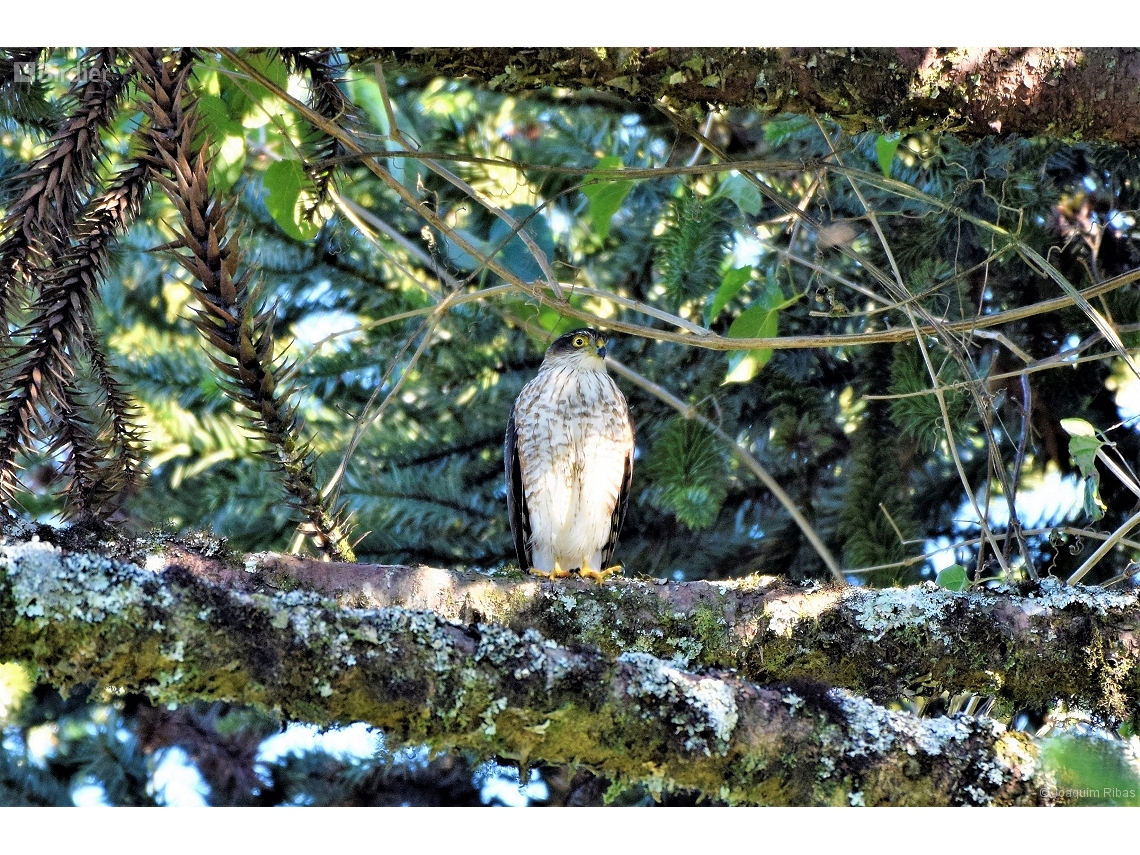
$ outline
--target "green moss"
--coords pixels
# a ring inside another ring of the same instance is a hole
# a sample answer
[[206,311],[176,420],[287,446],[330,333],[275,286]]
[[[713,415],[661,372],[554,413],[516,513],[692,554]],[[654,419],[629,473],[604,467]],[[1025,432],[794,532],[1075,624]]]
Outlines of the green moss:
[[731,657],[728,649],[729,645],[728,627],[722,611],[718,612],[702,602],[693,610],[687,623],[691,626],[695,639],[701,644],[701,652],[698,661],[704,665],[726,664]]

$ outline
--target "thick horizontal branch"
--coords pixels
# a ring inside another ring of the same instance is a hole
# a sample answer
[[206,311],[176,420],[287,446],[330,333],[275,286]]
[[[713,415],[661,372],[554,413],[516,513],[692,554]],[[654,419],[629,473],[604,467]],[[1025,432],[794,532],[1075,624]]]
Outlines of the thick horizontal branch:
[[617,779],[642,782],[652,789],[692,788],[731,803],[872,804],[1044,803],[1054,792],[1029,739],[989,720],[967,717],[919,719],[808,681],[762,688],[725,673],[692,673],[642,651],[609,658],[592,648],[559,645],[532,629],[521,633],[484,623],[463,626],[432,612],[400,608],[352,609],[309,592],[248,593],[210,584],[184,566],[170,566],[161,572],[87,553],[65,553],[44,542],[0,545],[0,658],[33,662],[55,686],[90,683],[104,689],[146,692],[157,702],[210,698],[272,706],[292,718],[321,723],[364,721],[382,728],[395,739],[468,749],[527,762],[582,763]]
[[[996,696],[1008,713],[1024,707],[1045,708],[1059,697],[1109,716],[1128,717],[1140,704],[1140,604],[1136,595],[1063,584],[1051,578],[1021,591],[952,592],[927,584],[904,589],[834,588],[805,589],[769,576],[719,582],[671,582],[619,578],[603,587],[575,579],[553,583],[515,577],[494,577],[422,567],[333,564],[279,555],[250,556],[255,573],[224,582],[317,590],[348,605],[370,608],[394,606],[431,610],[454,621],[497,623],[521,632],[531,628],[560,644],[590,643],[611,657],[630,651],[645,651],[684,667],[734,668],[742,678],[759,684],[806,678],[840,686],[886,704],[908,695],[936,696],[942,691]],[[199,564],[201,573],[222,582],[221,565]],[[191,561],[192,557],[172,555],[170,560]]]
[[973,136],[1011,134],[1126,144],[1140,142],[1140,90],[1132,84],[1140,75],[1140,50],[1128,48],[586,48],[487,49],[425,48],[382,52],[403,64],[454,77],[471,77],[505,93],[547,87],[592,90],[635,101],[650,102],[665,98],[676,107],[720,105],[777,114],[786,112],[828,116],[847,131],[951,131]]

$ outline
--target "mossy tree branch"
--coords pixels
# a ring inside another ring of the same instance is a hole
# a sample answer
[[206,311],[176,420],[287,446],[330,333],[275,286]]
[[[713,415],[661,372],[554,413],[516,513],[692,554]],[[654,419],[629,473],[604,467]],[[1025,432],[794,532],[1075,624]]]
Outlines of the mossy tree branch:
[[320,723],[364,721],[382,728],[394,739],[468,749],[521,762],[582,763],[619,780],[642,782],[652,790],[695,789],[730,803],[825,804],[880,804],[1045,803],[1054,793],[1030,740],[991,721],[967,717],[922,719],[884,709],[867,700],[808,681],[762,688],[727,673],[691,673],[641,651],[610,658],[591,648],[560,646],[533,629],[520,633],[492,624],[460,625],[431,612],[399,608],[349,609],[309,592],[248,593],[211,585],[183,567],[172,566],[160,573],[91,553],[65,553],[46,543],[34,541],[0,546],[0,658],[33,662],[54,686],[94,683],[103,689],[145,692],[158,702],[211,698],[275,707],[291,718]]
[[269,554],[250,556],[244,571],[173,548],[167,555],[168,564],[191,567],[205,581],[252,591],[304,589],[336,598],[344,606],[372,609],[394,607],[431,610],[446,619],[467,623],[495,623],[519,632],[534,630],[560,645],[591,644],[608,656],[643,651],[686,667],[732,668],[745,680],[760,683],[807,679],[838,685],[886,704],[907,695],[974,694],[995,696],[1008,713],[1025,707],[1044,708],[1060,697],[1110,717],[1127,718],[1140,706],[1140,601],[1135,594],[1061,585],[1051,578],[1016,591],[957,593],[929,585],[900,589],[818,587],[806,590],[771,576],[716,582],[673,582],[619,578],[603,587],[585,583],[546,583],[514,576],[489,576],[431,568],[333,563]]
[[[546,87],[595,90],[602,95],[649,103],[664,98],[678,108],[737,107],[772,114],[788,112],[828,116],[849,133],[899,131],[955,132],[965,137],[1012,133],[1134,145],[1140,126],[1140,91],[1119,81],[1134,80],[1140,72],[1140,49],[1079,48],[491,48],[487,49],[415,48],[380,53],[410,67],[454,77],[471,77],[501,91],[514,92]],[[356,52],[353,59],[370,59],[377,52]]]

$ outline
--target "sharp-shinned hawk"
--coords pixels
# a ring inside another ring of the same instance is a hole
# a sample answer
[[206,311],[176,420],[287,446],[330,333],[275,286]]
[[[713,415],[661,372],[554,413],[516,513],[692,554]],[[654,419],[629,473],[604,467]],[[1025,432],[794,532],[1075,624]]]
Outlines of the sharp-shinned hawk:
[[510,523],[521,569],[554,579],[569,576],[573,570],[600,583],[620,567],[609,566],[628,504],[635,446],[633,426],[626,399],[605,369],[606,338],[593,330],[579,329],[561,336],[550,345],[538,374],[523,388],[512,409],[504,443]]

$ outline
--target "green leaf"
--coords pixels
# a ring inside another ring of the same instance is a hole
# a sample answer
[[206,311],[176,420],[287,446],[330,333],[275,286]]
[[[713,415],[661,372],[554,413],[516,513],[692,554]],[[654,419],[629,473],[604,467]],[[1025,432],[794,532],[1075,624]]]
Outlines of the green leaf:
[[1069,418],[1061,420],[1060,425],[1070,436],[1069,449],[1071,457],[1080,470],[1083,476],[1087,477],[1095,472],[1094,465],[1097,453],[1106,443],[1098,437],[1096,430],[1089,422],[1078,418]]
[[884,177],[890,178],[891,168],[895,155],[901,141],[901,133],[878,135],[875,145],[876,158]]
[[1093,437],[1076,435],[1070,436],[1069,447],[1070,455],[1080,470],[1083,476],[1087,477],[1095,472],[1094,465],[1098,450],[1105,444],[1101,441]]
[[201,127],[212,142],[231,135],[243,134],[244,130],[240,118],[235,118],[231,114],[229,105],[220,96],[207,94],[198,97],[196,104]]
[[1095,437],[1098,435],[1096,430],[1090,423],[1083,419],[1075,418],[1068,418],[1061,420],[1060,424],[1064,430],[1072,436],[1078,436]]
[[751,338],[764,336],[763,331],[770,326],[769,318],[774,312],[763,296],[751,306],[734,319],[726,335],[731,338]]
[[935,581],[938,586],[951,591],[959,592],[964,590],[970,585],[966,569],[958,564],[953,564],[945,568],[938,573]]
[[215,193],[222,194],[230,190],[240,176],[245,165],[246,155],[246,148],[244,130],[239,127],[240,133],[224,137],[215,148],[214,160],[210,169],[209,174],[212,189]]
[[770,360],[774,352],[770,349],[735,352],[730,358],[728,371],[722,385],[733,383],[745,383],[751,381]]
[[389,125],[381,90],[376,81],[364,76],[352,76],[346,82],[346,86],[349,96],[355,104],[359,106],[373,123],[373,127],[385,136],[389,133]]
[[197,99],[197,112],[207,139],[212,143],[214,159],[209,172],[211,188],[216,193],[226,193],[234,184],[240,176],[245,164],[245,130],[239,117],[233,115],[229,104],[219,95],[205,94]]
[[296,240],[305,241],[315,237],[319,229],[319,224],[307,220],[304,216],[304,207],[302,203],[302,191],[308,187],[308,178],[300,162],[293,160],[277,161],[266,169],[263,178],[264,185],[269,192],[265,202],[267,210],[280,228]]
[[744,176],[737,172],[731,172],[720,184],[711,199],[724,198],[733,202],[743,213],[755,216],[759,214],[763,203],[763,199],[757,187]]
[[814,125],[811,119],[806,116],[798,115],[791,115],[780,119],[774,119],[764,123],[764,133],[765,141],[774,146],[784,145],[795,137],[814,131]]
[[[359,76],[352,76],[346,82],[347,92],[353,103],[359,105],[383,140],[382,147],[389,151],[404,151],[403,147],[393,139],[388,138],[391,132],[388,117],[380,87],[374,79]],[[422,167],[414,158],[395,157],[387,159],[387,166],[389,173],[410,190],[416,191],[417,185]]]
[[[729,337],[749,338],[760,337],[774,337],[778,332],[778,313],[762,304],[751,307],[735,319],[728,332]],[[723,383],[749,382],[770,360],[774,351],[769,348],[734,352],[729,359],[729,368]]]
[[[633,186],[633,182],[629,180],[617,180],[608,177],[598,176],[592,171],[586,175],[581,190],[589,202],[589,213],[594,232],[604,241],[608,237],[613,217],[619,209]],[[621,169],[624,165],[620,157],[612,156],[600,159],[596,169],[603,170]]]
[[1099,495],[1099,473],[1095,473],[1085,478],[1083,497],[1083,510],[1094,521],[1102,518],[1107,507]]
[[706,309],[705,318],[706,325],[711,324],[728,304],[752,277],[755,268],[749,266],[739,268],[733,268],[726,272],[719,287]]
[[1067,418],[1060,421],[1061,426],[1070,435],[1069,448],[1070,455],[1084,479],[1083,511],[1094,521],[1102,518],[1107,507],[1099,495],[1099,487],[1100,475],[1095,466],[1095,460],[1100,449],[1107,444],[1098,436],[1095,428],[1086,420],[1075,418]]
[[[764,293],[757,301],[734,320],[726,335],[731,338],[777,337],[779,312],[798,302],[803,295],[798,294],[791,298],[785,298],[777,282],[769,277]],[[773,355],[772,348],[733,352],[729,359],[729,368],[723,383],[748,382],[766,365]]]
[[[239,121],[246,120],[246,127],[257,127],[267,123],[274,110],[263,111],[261,105],[271,97],[267,89],[244,75],[239,79],[233,79],[228,75],[220,75],[219,84],[222,99],[228,106],[228,113]],[[282,89],[288,90],[288,70],[280,58],[262,51],[258,52],[242,50],[238,52],[245,61],[265,75],[268,79]]]

